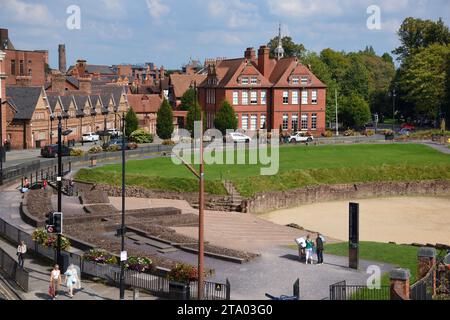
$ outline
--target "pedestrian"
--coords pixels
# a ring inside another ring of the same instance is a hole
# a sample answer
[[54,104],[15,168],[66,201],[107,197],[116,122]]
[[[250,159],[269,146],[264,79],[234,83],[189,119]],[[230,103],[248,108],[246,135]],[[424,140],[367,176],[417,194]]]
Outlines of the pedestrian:
[[48,182],[47,184],[47,179],[43,179],[43,190],[46,190],[47,188]]
[[316,250],[317,254],[318,262],[319,265],[323,265],[323,258],[324,244],[324,240],[321,234],[319,233],[317,234],[316,243]]
[[28,192],[30,187],[30,183],[27,177],[25,177],[23,181],[23,186],[22,184],[21,192],[24,193]]
[[24,267],[24,261],[25,255],[27,251],[27,247],[23,240],[22,240],[17,248],[17,252],[19,267],[23,269]]
[[305,248],[306,256],[306,264],[308,264],[308,261],[311,260],[311,264],[313,264],[312,260],[314,244],[312,240],[311,239],[310,235],[308,234],[306,241],[306,250]]
[[76,288],[80,288],[80,282],[78,276],[77,270],[76,270],[74,265],[72,263],[68,268],[66,272],[64,273],[65,277],[65,281],[68,291],[69,297],[73,299],[73,289]]
[[49,293],[53,300],[54,300],[58,297],[59,285],[60,287],[62,281],[60,269],[59,271],[59,265],[55,264],[53,269],[51,273],[49,291]]

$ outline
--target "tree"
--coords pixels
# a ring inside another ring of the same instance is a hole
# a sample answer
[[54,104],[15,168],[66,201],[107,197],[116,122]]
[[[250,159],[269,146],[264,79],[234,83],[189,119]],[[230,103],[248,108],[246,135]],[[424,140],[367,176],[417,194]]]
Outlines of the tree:
[[445,91],[445,98],[443,107],[443,111],[445,115],[447,128],[450,126],[450,51],[447,56],[446,70]]
[[343,78],[341,85],[341,89],[343,94],[348,96],[354,93],[362,97],[365,101],[369,101],[369,73],[367,69],[361,60],[357,56],[353,56],[351,60],[352,61],[351,65],[347,70]]
[[194,101],[196,98],[196,94],[194,89],[193,88],[189,88],[183,95],[181,99],[181,102],[180,109],[184,111],[188,111],[191,106],[193,105]]
[[[199,103],[198,102],[190,106],[187,116],[186,127],[187,130],[191,132],[192,136],[194,136],[195,122],[201,120],[201,113],[202,111]],[[206,128],[206,117],[203,117],[204,121],[203,122],[203,129],[205,132]]]
[[445,95],[445,86],[447,59],[450,49],[450,45],[442,46],[444,45],[435,44],[426,48],[422,48],[415,54],[408,57],[402,65],[398,84],[405,95],[403,98],[408,102],[412,103],[415,107],[414,114],[423,116],[435,120],[441,107],[444,103]]
[[139,121],[137,116],[132,107],[131,107],[126,114],[125,119],[125,133],[128,138],[133,132],[137,130],[139,125]]
[[228,101],[224,100],[222,103],[220,108],[215,118],[214,123],[215,128],[222,132],[223,135],[225,135],[227,130],[232,129],[232,130],[236,130],[238,126],[238,120],[237,120],[235,111]]
[[339,118],[343,123],[345,127],[353,128],[358,129],[363,126],[371,120],[371,114],[369,106],[367,102],[361,97],[354,93],[349,96],[345,96],[340,99],[339,112]]
[[158,137],[164,140],[170,139],[174,130],[173,118],[173,114],[172,109],[169,103],[166,99],[164,99],[159,110],[157,114],[157,122],[156,126],[157,132]]
[[394,60],[392,56],[388,53],[384,53],[382,56],[382,58],[386,63],[394,65]]
[[401,46],[395,49],[393,53],[399,56],[397,60],[404,61],[423,47],[425,48],[433,44],[437,44],[446,45],[450,43],[450,32],[448,27],[444,23],[442,19],[440,19],[436,22],[429,20],[416,19],[411,17],[404,20],[398,32],[400,38]]
[[[285,57],[296,57],[300,58],[303,57],[306,52],[306,50],[303,44],[296,44],[291,37],[287,36],[282,38],[282,44],[285,51],[284,56]],[[269,41],[268,46],[270,49],[270,55],[271,59],[276,57],[275,50],[278,46],[279,38],[278,36]]]
[[351,61],[344,52],[338,52],[328,48],[323,50],[320,54],[321,59],[328,67],[333,79],[339,83],[342,81],[348,69],[351,65]]

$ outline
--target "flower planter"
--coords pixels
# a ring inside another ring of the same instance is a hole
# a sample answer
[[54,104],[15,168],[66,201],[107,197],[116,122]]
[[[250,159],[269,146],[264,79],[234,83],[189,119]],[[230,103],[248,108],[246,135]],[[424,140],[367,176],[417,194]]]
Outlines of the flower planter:
[[189,300],[190,298],[190,290],[189,285],[185,283],[181,283],[173,281],[169,281],[169,298],[172,300]]

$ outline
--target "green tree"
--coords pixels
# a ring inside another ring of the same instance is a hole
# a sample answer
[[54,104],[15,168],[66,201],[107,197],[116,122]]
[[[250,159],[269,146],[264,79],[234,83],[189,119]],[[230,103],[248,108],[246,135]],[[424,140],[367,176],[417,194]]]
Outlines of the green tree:
[[180,109],[184,111],[188,111],[189,109],[193,104],[196,98],[196,93],[194,89],[193,88],[189,88],[183,95],[181,99]]
[[172,109],[169,103],[165,98],[157,114],[157,120],[156,129],[158,137],[164,140],[170,139],[174,130],[173,118],[173,114]]
[[[202,112],[200,104],[198,102],[190,106],[188,111],[186,123],[186,129],[191,132],[192,136],[194,136],[195,122],[200,121],[201,119],[201,112]],[[206,131],[206,118],[207,117],[203,116],[203,130]]]
[[446,75],[445,97],[446,96],[444,103],[443,110],[446,118],[446,125],[448,129],[450,126],[450,51],[447,56]]
[[[300,58],[304,56],[306,52],[306,50],[303,44],[296,44],[291,37],[287,36],[282,38],[282,44],[285,51],[284,56],[285,57],[296,57]],[[275,58],[276,57],[275,53],[275,49],[278,47],[279,37],[277,36],[269,41],[268,46],[270,49],[270,54],[271,58]]]
[[358,129],[363,126],[371,120],[371,114],[369,106],[367,102],[361,97],[354,93],[349,96],[345,96],[340,99],[339,110],[339,118],[343,123],[345,127]]
[[223,135],[225,135],[227,130],[232,129],[232,130],[236,130],[238,126],[238,120],[237,120],[235,111],[228,101],[224,100],[222,103],[220,108],[215,118],[214,123],[215,128],[222,132]]
[[127,137],[130,137],[131,134],[138,129],[139,123],[138,117],[137,116],[132,107],[131,107],[126,114],[125,119],[125,133]]
[[352,61],[351,65],[347,70],[342,80],[341,85],[341,90],[344,95],[350,95],[354,93],[362,97],[365,101],[369,101],[369,73],[366,67],[363,63],[361,59],[354,55],[351,60]]
[[382,58],[386,63],[394,65],[394,60],[392,56],[388,53],[384,53],[382,56]]
[[450,45],[442,46],[444,45],[435,44],[426,48],[422,48],[415,54],[408,57],[402,65],[398,82],[401,89],[405,94],[403,98],[414,105],[414,114],[426,116],[430,119],[435,119],[441,107],[444,103],[445,95],[445,82],[446,76],[447,58],[450,51]]
[[328,48],[323,50],[320,54],[321,59],[328,67],[334,80],[339,83],[343,80],[345,75],[347,71],[351,65],[351,61],[344,52],[338,52]]
[[422,48],[425,48],[433,44],[437,44],[446,45],[450,43],[450,32],[448,27],[444,23],[442,19],[440,19],[436,22],[431,20],[425,20],[409,17],[404,20],[398,32],[400,39],[401,45],[392,52],[400,57],[397,58],[401,61],[404,61],[412,55]]

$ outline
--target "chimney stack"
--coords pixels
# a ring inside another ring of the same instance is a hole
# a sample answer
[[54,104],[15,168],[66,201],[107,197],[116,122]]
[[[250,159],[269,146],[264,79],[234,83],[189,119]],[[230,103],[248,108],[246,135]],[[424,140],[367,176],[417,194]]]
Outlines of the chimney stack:
[[256,53],[254,48],[250,47],[251,48],[247,48],[245,52],[245,58],[250,61],[256,61]]
[[258,68],[261,73],[265,78],[269,77],[270,53],[270,49],[268,46],[264,45],[259,48],[258,53]]
[[78,78],[79,84],[79,90],[86,93],[87,94],[92,94],[92,79],[90,75]]
[[78,77],[84,77],[86,73],[86,60],[77,60],[76,68],[77,70]]
[[161,66],[159,76],[160,80],[163,80],[165,77],[165,70],[163,66]]
[[65,92],[65,83],[66,79],[65,76],[58,72],[57,73],[53,73],[51,77],[52,92],[57,92],[59,95],[64,96]]
[[62,74],[66,74],[67,69],[66,56],[66,51],[65,44],[60,44],[58,48],[59,56],[59,70]]

